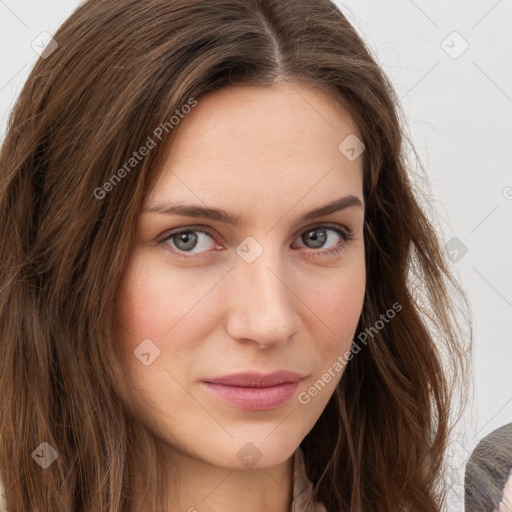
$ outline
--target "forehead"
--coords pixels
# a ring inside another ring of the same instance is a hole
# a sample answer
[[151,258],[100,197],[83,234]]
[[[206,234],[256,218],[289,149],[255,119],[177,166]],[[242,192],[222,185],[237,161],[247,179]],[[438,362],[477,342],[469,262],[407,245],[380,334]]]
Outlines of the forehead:
[[181,120],[154,188],[148,195],[147,204],[175,199],[216,204],[221,197],[229,201],[240,201],[240,206],[276,204],[288,207],[302,199],[317,204],[316,196],[322,200],[349,194],[361,196],[362,176],[362,156],[352,161],[343,154],[339,147],[346,138],[354,135],[361,139],[358,127],[343,106],[332,97],[318,88],[303,84],[283,82],[273,87],[265,88],[234,86],[211,92],[199,98],[197,105]]
[[[297,157],[313,149],[326,150],[325,146],[335,144],[335,150],[342,139],[351,134],[355,134],[361,139],[357,125],[339,101],[319,88],[301,83],[282,82],[271,87],[232,86],[208,93],[200,97],[197,105],[181,121],[178,127],[172,153],[175,161],[189,156],[197,158],[214,154],[225,159],[235,159],[243,156],[244,149],[246,158],[260,159],[268,153],[275,157],[277,152],[291,148]],[[266,143],[265,148],[257,147],[256,142]]]

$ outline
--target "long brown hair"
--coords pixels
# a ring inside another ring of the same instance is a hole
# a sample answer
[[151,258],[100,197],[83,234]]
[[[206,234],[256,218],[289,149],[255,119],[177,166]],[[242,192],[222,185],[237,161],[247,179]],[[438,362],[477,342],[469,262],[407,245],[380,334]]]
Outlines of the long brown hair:
[[[269,88],[278,80],[315,85],[342,103],[357,123],[366,148],[364,152],[365,246],[367,289],[357,332],[367,332],[395,302],[402,308],[385,328],[375,329],[366,346],[350,361],[336,390],[314,427],[301,444],[308,474],[314,485],[314,498],[322,501],[330,512],[410,511],[429,512],[440,511],[443,500],[443,459],[450,429],[453,383],[464,383],[465,345],[453,294],[470,310],[462,289],[450,270],[436,230],[409,175],[409,156],[399,104],[390,82],[358,34],[337,7],[328,0],[89,0],[79,7],[53,36],[59,45],[37,61],[14,107],[0,154],[1,289],[0,294],[1,355],[0,376],[0,473],[8,509],[12,511],[127,511],[130,497],[129,470],[133,452],[147,480],[148,503],[156,510],[163,491],[154,438],[133,417],[120,388],[116,346],[115,299],[127,263],[138,217],[145,195],[155,181],[177,127],[168,121],[207,92],[234,84]],[[151,137],[155,144],[145,157],[132,162],[133,156]],[[39,454],[53,463],[43,472],[35,460]],[[465,341],[470,345],[471,327]]]

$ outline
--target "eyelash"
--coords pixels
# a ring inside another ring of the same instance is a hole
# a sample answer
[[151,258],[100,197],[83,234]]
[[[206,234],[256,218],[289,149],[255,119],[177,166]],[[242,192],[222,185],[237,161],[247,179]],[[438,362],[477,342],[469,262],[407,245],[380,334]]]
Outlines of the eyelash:
[[[308,251],[312,257],[323,257],[340,254],[346,247],[350,241],[354,239],[353,233],[347,228],[342,228],[337,225],[321,224],[307,229],[300,234],[303,234],[309,231],[319,230],[321,228],[326,228],[338,234],[343,240],[334,247],[325,251],[311,249]],[[197,232],[205,234],[213,238],[212,233],[207,229],[193,226],[189,228],[170,233],[158,242],[159,245],[166,245],[173,254],[188,259],[192,259],[204,256],[205,253],[190,253],[191,255],[185,257],[186,252],[173,248],[168,244],[166,242],[179,234],[191,232]]]

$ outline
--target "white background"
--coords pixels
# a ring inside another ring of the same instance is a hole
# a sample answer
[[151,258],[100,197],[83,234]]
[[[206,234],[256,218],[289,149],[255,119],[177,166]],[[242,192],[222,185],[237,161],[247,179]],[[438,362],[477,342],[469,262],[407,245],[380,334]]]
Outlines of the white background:
[[[501,425],[512,421],[512,173],[512,0],[449,1],[403,0],[350,0],[336,3],[365,40],[394,85],[406,115],[410,134],[426,170],[426,176],[421,177],[440,218],[443,244],[455,237],[467,247],[467,253],[452,266],[468,295],[473,309],[475,345],[474,350],[474,397],[460,426],[463,436],[454,446],[453,459],[465,459],[479,439]],[[0,136],[4,135],[7,116],[37,56],[30,44],[43,30],[52,34],[80,3],[72,0],[35,1],[23,0],[0,0]],[[455,463],[457,485],[461,483],[460,467]],[[467,43],[468,48],[459,55]]]

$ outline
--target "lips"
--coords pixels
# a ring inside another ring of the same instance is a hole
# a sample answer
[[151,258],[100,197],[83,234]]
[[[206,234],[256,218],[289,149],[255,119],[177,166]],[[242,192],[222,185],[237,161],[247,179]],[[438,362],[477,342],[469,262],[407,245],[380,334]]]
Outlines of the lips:
[[202,381],[203,387],[221,400],[242,409],[257,411],[273,409],[282,405],[288,401],[295,392],[304,377],[298,373],[287,371],[280,371],[269,374],[241,373]]
[[234,374],[227,376],[205,380],[204,382],[216,384],[223,384],[228,386],[249,387],[267,387],[285,383],[292,383],[300,380],[304,377],[297,373],[289,371],[278,371],[268,374],[260,374],[251,372]]

